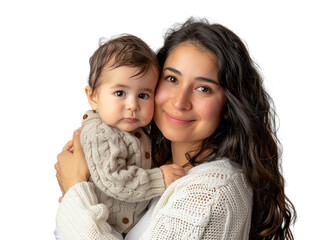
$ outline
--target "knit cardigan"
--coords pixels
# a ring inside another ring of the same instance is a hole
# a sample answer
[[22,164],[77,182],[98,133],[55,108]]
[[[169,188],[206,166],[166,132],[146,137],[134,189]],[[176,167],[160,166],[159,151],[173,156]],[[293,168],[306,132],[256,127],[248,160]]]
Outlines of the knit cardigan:
[[149,138],[141,128],[137,129],[133,132],[126,132],[114,127],[109,126],[102,121],[98,114],[91,110],[84,115],[81,130],[81,142],[91,176],[89,181],[95,184],[95,190],[98,202],[107,206],[108,213],[107,221],[114,229],[120,233],[128,231],[140,218],[144,213],[150,199],[159,196],[164,192],[165,188],[164,182],[161,170],[158,168],[151,169],[151,143]]
[[[195,239],[244,240],[249,238],[252,208],[252,188],[248,185],[240,166],[226,159],[222,159],[211,162],[202,164],[193,168],[183,177],[174,182],[169,186],[161,197],[153,212],[152,219],[149,225],[145,227],[145,233],[139,238],[147,240],[151,239],[170,240]],[[57,226],[68,240],[83,239],[93,239],[97,240],[118,239],[114,237],[110,236],[110,227],[105,223],[106,211],[107,207],[102,204],[98,204],[93,184],[87,182],[83,182],[73,186],[65,195],[59,207],[57,215]]]

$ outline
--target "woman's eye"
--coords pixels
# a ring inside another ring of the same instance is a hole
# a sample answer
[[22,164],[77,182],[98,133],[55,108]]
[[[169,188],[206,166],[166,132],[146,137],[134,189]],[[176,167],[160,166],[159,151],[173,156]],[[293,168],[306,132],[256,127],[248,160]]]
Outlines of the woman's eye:
[[172,76],[169,76],[165,78],[170,82],[174,83],[178,80],[176,78]]
[[145,99],[149,98],[149,95],[145,93],[142,93],[137,96],[141,99]]
[[198,90],[205,93],[211,93],[212,91],[212,89],[208,87],[204,86],[201,86],[196,89]]
[[115,96],[121,97],[125,96],[125,92],[123,91],[117,91],[113,94],[115,94]]

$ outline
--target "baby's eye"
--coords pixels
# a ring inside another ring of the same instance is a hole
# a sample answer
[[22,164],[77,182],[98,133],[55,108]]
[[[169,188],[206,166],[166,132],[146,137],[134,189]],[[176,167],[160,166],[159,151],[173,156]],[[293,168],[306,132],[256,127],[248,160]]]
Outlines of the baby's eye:
[[113,94],[115,94],[115,96],[121,97],[125,96],[125,92],[123,91],[117,91]]
[[149,95],[145,93],[142,93],[137,96],[141,99],[148,99],[149,97]]
[[212,91],[212,89],[208,87],[205,86],[201,86],[196,89],[200,91],[200,92],[207,93],[211,93]]
[[178,81],[177,80],[174,76],[167,76],[166,79],[170,82],[174,83]]

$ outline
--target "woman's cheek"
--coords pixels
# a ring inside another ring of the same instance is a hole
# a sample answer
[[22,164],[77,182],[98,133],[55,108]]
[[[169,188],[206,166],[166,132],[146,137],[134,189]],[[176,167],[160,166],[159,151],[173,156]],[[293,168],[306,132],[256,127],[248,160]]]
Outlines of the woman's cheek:
[[220,104],[214,104],[210,102],[210,103],[203,104],[203,103],[198,106],[201,110],[200,111],[202,115],[203,118],[209,121],[215,122],[217,123],[220,121],[221,117],[222,108]]

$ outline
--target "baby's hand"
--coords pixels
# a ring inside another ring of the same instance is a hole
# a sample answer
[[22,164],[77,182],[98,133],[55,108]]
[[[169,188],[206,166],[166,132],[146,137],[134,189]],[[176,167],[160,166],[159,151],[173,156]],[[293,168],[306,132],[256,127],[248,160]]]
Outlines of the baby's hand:
[[173,182],[181,177],[183,177],[185,174],[185,170],[180,166],[176,164],[171,164],[169,165],[164,165],[160,167],[161,170],[164,176],[164,178],[165,188],[166,188]]

